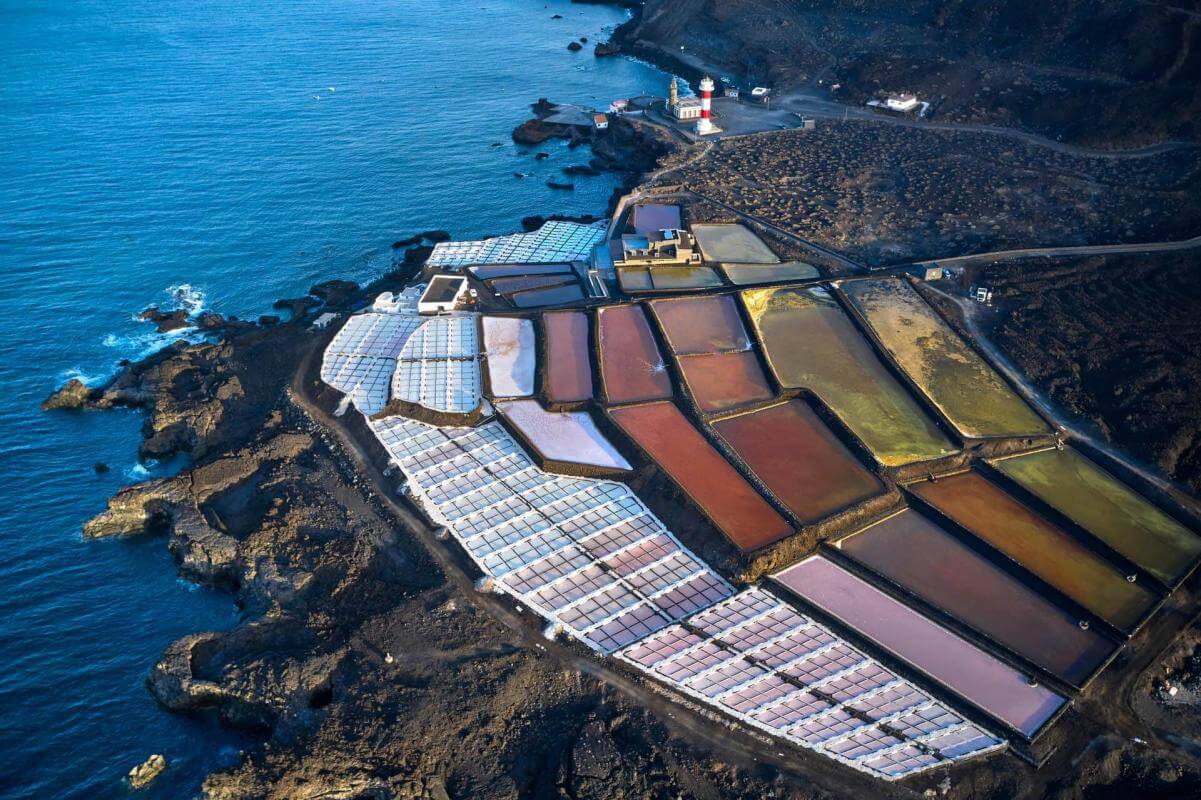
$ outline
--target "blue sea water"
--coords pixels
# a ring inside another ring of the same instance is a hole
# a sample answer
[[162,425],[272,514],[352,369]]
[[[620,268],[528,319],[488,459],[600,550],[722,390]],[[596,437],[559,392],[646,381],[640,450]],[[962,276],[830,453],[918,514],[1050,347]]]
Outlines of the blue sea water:
[[[241,0],[0,0],[0,797],[124,797],[123,774],[153,752],[166,754],[172,767],[143,797],[193,797],[206,773],[233,760],[255,741],[208,722],[168,714],[157,707],[143,685],[146,673],[166,645],[191,631],[232,627],[240,618],[229,597],[180,582],[161,540],[84,542],[79,528],[120,486],[175,467],[136,462],[140,416],[134,412],[41,414],[36,405],[69,375],[102,381],[119,359],[140,356],[166,342],[132,316],[148,304],[186,304],[244,316],[265,313],[274,299],[303,293],[315,281],[336,277],[368,279],[389,262],[391,241],[427,228],[447,228],[458,238],[515,230],[527,213],[600,213],[616,182],[612,176],[578,179],[575,193],[550,190],[543,182],[588,155],[554,143],[541,163],[508,137],[538,96],[604,107],[613,99],[664,88],[665,75],[639,62],[568,53],[567,42],[584,35],[593,43],[624,18],[619,10],[558,0],[369,0],[252,2]],[[108,474],[94,474],[95,461],[112,465]]]

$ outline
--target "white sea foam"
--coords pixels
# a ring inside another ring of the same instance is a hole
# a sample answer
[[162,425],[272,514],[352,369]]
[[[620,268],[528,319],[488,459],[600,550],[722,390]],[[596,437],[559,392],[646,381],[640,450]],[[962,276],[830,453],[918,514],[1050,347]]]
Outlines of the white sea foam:
[[186,310],[190,316],[195,316],[205,309],[206,297],[204,290],[187,283],[181,283],[167,287],[166,292],[170,297],[173,304],[169,308]]
[[133,481],[144,481],[151,477],[154,463],[150,461],[149,465],[141,462],[136,462],[124,471],[125,476]]
[[100,385],[110,377],[111,373],[103,374],[93,374],[85,373],[80,367],[76,367],[59,372],[59,383],[61,384],[73,379],[77,379],[84,384],[90,387]]

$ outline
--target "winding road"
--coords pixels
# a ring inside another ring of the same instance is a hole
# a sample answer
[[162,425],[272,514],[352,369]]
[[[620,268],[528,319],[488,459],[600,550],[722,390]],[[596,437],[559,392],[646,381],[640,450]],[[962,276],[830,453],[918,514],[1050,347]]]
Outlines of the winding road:
[[1049,258],[1123,254],[1137,254],[1159,252],[1169,252],[1193,249],[1201,247],[1201,235],[1186,240],[1140,243],[1025,248],[935,259],[915,262],[915,266],[924,266],[950,268],[997,262],[1043,257]]

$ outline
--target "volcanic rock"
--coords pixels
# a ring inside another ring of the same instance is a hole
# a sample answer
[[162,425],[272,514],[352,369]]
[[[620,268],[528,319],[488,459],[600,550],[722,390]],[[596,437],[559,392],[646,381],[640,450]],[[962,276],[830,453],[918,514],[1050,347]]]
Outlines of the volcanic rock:
[[166,759],[160,754],[153,754],[143,764],[133,767],[128,774],[128,778],[131,788],[137,790],[145,787],[161,774],[167,767]]

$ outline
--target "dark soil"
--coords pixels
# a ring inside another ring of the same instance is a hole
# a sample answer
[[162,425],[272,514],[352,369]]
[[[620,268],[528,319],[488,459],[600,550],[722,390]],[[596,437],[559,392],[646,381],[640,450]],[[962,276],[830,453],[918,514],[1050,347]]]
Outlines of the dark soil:
[[822,80],[821,88],[842,84],[835,98],[857,106],[879,92],[912,91],[933,102],[940,120],[1006,125],[1070,141],[1111,146],[1201,137],[1201,17],[1196,2],[1154,3],[1131,0],[1051,0],[1035,4],[1005,0],[920,0],[903,4],[839,0],[648,0],[639,15],[614,36],[626,49],[660,62],[673,63],[685,52],[739,78],[746,86],[767,85],[781,91]]
[[1107,439],[1153,463],[1201,495],[1201,319],[1201,255],[1194,253],[1078,259],[1050,263],[1041,260],[1001,265],[983,271],[978,280],[993,287],[1000,311],[994,339],[1027,374],[1056,402],[1071,414],[1090,421]]
[[1201,148],[1171,149],[1140,157],[1121,158],[1071,155],[1013,139],[981,133],[910,129],[865,122],[826,122],[813,131],[782,131],[721,141],[703,159],[663,179],[684,182],[692,189],[864,263],[878,265],[1020,247],[1186,239],[1201,231]]

